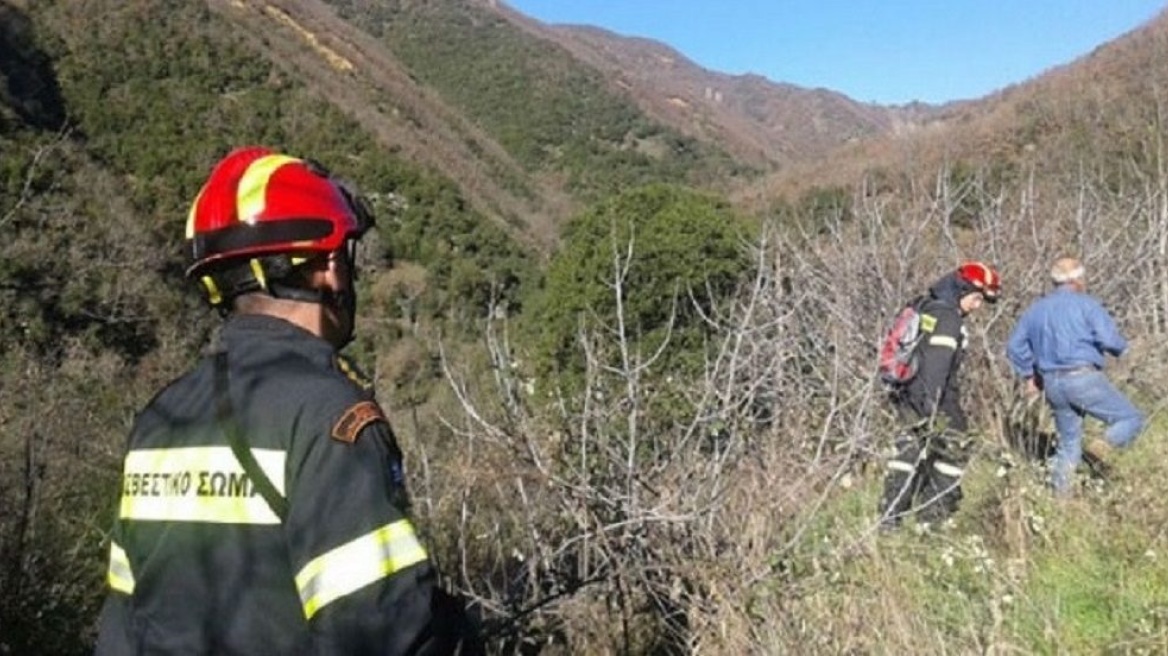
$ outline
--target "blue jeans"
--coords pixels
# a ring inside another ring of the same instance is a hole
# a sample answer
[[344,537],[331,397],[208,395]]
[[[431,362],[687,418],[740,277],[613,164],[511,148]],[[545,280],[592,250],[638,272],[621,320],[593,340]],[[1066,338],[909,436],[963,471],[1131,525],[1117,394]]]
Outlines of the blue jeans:
[[1043,380],[1046,399],[1052,411],[1058,434],[1058,447],[1052,463],[1052,484],[1056,494],[1063,495],[1069,493],[1072,474],[1082,457],[1082,426],[1084,416],[1092,416],[1108,425],[1104,436],[1112,446],[1119,448],[1126,447],[1137,437],[1144,425],[1144,416],[1108,379],[1102,371],[1086,371],[1066,374],[1049,374]]

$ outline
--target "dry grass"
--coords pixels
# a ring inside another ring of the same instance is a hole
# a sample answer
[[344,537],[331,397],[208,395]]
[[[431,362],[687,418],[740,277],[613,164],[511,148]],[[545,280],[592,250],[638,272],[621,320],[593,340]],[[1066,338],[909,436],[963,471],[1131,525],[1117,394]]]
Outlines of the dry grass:
[[[652,362],[611,360],[613,335],[581,335],[591,362],[583,398],[555,399],[556,381],[530,378],[502,323],[493,324],[486,362],[450,352],[443,365],[454,396],[443,409],[443,441],[412,445],[416,458],[443,469],[425,485],[433,525],[462,527],[444,548],[447,563],[460,562],[459,581],[494,622],[516,619],[493,643],[499,653],[514,653],[525,639],[548,653],[888,653],[1098,653],[1122,644],[1121,653],[1154,653],[1164,642],[1167,578],[1157,568],[1168,510],[1152,463],[1162,460],[1164,424],[1157,378],[1137,363],[1115,376],[1158,421],[1135,449],[1116,460],[1117,476],[1104,486],[1089,485],[1073,503],[1056,506],[1046,492],[1040,462],[1014,446],[1018,405],[1001,349],[1020,308],[1043,291],[1046,263],[1071,249],[1086,260],[1095,293],[1107,301],[1135,345],[1130,362],[1162,362],[1166,326],[1137,300],[1157,296],[1168,281],[1168,263],[1156,245],[1168,235],[1159,195],[1114,194],[1096,181],[1079,178],[1050,205],[1038,205],[1025,189],[995,188],[981,173],[958,181],[941,171],[918,197],[856,198],[851,215],[820,217],[814,234],[793,233],[776,225],[753,248],[759,276],[708,318],[714,334],[705,375],[670,388],[653,373]],[[918,535],[911,528],[889,535],[874,530],[877,489],[893,429],[874,377],[874,348],[890,311],[964,258],[988,259],[1002,269],[1007,299],[970,319],[971,343],[963,382],[978,448],[966,487],[967,499],[951,531]],[[653,394],[679,394],[689,403],[669,428],[638,411]]]

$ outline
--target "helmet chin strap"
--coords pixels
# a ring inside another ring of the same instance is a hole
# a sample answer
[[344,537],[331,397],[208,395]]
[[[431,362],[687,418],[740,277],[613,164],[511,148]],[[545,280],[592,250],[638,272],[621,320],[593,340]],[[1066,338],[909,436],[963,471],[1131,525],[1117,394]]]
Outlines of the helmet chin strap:
[[268,292],[275,298],[283,299],[316,304],[338,310],[347,321],[348,331],[335,346],[339,350],[351,342],[354,336],[356,305],[356,295],[352,290],[337,292],[331,289],[307,289],[289,286],[273,281],[267,285]]

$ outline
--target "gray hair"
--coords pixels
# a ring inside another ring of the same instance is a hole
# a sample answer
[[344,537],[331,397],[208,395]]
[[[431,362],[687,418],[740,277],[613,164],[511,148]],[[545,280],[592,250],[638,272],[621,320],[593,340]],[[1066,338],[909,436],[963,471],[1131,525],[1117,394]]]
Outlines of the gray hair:
[[1083,279],[1085,275],[1085,269],[1082,263],[1078,259],[1069,257],[1066,257],[1056,260],[1052,267],[1050,272],[1051,280],[1056,284],[1060,284]]

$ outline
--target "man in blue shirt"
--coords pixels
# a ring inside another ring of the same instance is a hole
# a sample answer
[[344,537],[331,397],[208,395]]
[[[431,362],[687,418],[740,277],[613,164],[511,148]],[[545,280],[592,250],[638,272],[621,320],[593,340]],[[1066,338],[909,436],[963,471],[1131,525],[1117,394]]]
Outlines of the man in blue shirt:
[[1111,446],[1121,448],[1130,444],[1143,429],[1144,417],[1125,395],[1115,388],[1103,372],[1105,355],[1120,356],[1129,348],[1110,315],[1096,299],[1086,293],[1085,270],[1079,259],[1061,258],[1054,263],[1050,273],[1055,289],[1031,305],[1022,315],[1008,341],[1006,354],[1016,374],[1025,380],[1027,396],[1033,397],[1043,390],[1053,415],[1059,437],[1057,450],[1052,463],[1052,485],[1057,496],[1069,496],[1071,478],[1082,457],[1082,425],[1084,416],[1096,417],[1107,425],[1105,436]]

